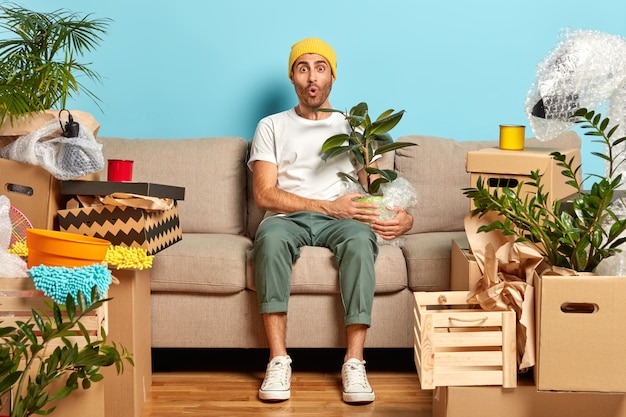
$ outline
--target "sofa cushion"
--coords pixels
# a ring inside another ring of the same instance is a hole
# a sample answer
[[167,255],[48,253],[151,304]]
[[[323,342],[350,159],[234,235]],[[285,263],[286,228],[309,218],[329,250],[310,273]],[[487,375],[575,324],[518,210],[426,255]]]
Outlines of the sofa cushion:
[[185,187],[185,200],[179,202],[180,221],[183,232],[190,233],[211,233],[244,234],[246,219],[246,182],[245,169],[246,143],[243,138],[233,137],[222,137],[191,139],[126,139],[106,137],[97,138],[103,145],[104,159],[134,159],[133,174],[133,182],[146,182]]
[[[410,181],[417,191],[418,205],[408,211],[414,216],[414,224],[409,234],[432,232],[459,231],[464,229],[463,219],[470,207],[469,199],[463,194],[462,189],[470,186],[470,175],[466,170],[467,152],[497,146],[497,141],[464,141],[427,136],[403,136],[397,140],[416,143],[420,146],[402,148],[397,150],[395,164],[399,176]],[[580,147],[580,137],[574,132],[569,131],[548,142],[542,142],[529,137],[525,141],[525,146],[564,148]]]
[[[339,293],[339,280],[335,257],[328,248],[306,246],[301,249],[301,255],[293,265],[291,294],[322,294]],[[389,293],[399,291],[407,288],[407,273],[405,261],[402,251],[398,246],[384,245],[379,247],[379,254],[375,262],[376,282],[376,293]],[[256,290],[254,272],[254,262],[250,259],[252,252],[248,253],[247,284],[249,289]]]
[[251,246],[251,242],[247,237],[235,235],[217,234],[201,234],[185,233],[182,240],[158,253],[153,260],[153,267],[151,273],[151,291],[156,292],[173,292],[223,294],[234,293],[244,290],[246,286],[246,253]]
[[452,239],[456,239],[465,236],[465,231],[458,231],[456,232],[438,232],[414,234],[405,236],[405,242],[402,248],[407,263],[408,281],[409,288],[413,291],[445,291],[449,289],[451,243]]

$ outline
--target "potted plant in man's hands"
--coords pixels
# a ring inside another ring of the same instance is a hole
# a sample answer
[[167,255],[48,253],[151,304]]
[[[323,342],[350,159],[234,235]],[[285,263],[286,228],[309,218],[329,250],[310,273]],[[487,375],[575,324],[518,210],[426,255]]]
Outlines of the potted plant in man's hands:
[[[529,181],[523,181],[515,188],[489,189],[480,178],[475,187],[465,189],[463,194],[472,199],[475,207],[472,211],[473,215],[481,215],[492,211],[501,215],[500,219],[479,228],[479,232],[500,231],[506,235],[515,236],[517,241],[526,243],[536,248],[543,255],[547,265],[567,268],[582,272],[592,272],[602,260],[621,252],[619,248],[626,240],[623,234],[626,230],[626,219],[616,215],[612,207],[617,191],[622,187],[622,175],[615,172],[619,165],[624,162],[624,151],[618,151],[617,146],[626,141],[626,137],[612,138],[618,126],[609,127],[609,119],[583,108],[574,113],[575,122],[588,131],[584,135],[597,137],[593,142],[601,143],[607,148],[607,154],[593,152],[608,164],[607,176],[591,175],[597,179],[588,190],[583,190],[583,181],[578,180],[580,166],[573,166],[573,159],[568,161],[559,151],[551,154],[563,170],[562,174],[569,179],[567,183],[575,188],[576,192],[567,205],[558,200],[549,205],[548,193],[543,191],[539,171],[530,172]],[[528,195],[521,190],[525,184],[536,191]]]
[[380,189],[381,184],[390,183],[397,179],[397,173],[393,170],[383,169],[373,166],[379,156],[385,153],[409,146],[414,146],[418,144],[406,142],[394,142],[389,132],[397,125],[403,116],[404,110],[395,112],[392,108],[384,112],[373,122],[368,113],[368,106],[364,101],[352,107],[349,112],[332,109],[318,109],[324,112],[335,112],[343,114],[350,127],[350,133],[346,134],[342,133],[328,138],[322,146],[322,157],[323,161],[351,152],[358,164],[364,167],[367,179],[366,185],[361,184],[357,178],[345,173],[339,173],[342,177],[360,186],[368,196],[363,199],[369,201],[381,200]]

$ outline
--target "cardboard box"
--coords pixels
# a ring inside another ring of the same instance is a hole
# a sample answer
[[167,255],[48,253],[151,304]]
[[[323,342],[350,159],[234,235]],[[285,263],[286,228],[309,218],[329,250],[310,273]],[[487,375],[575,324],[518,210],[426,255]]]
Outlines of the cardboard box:
[[184,200],[185,192],[185,188],[183,187],[165,185],[148,183],[130,182],[87,181],[73,180],[75,181],[65,181],[61,182],[61,193],[69,195],[83,195],[106,196],[117,192],[141,195],[146,196],[164,198],[170,198],[176,200]]
[[[567,161],[574,157],[574,168],[581,164],[580,151],[576,149],[526,148],[522,151],[502,150],[496,147],[467,152],[466,170],[470,173],[470,186],[474,187],[477,183],[479,177],[481,177],[485,186],[492,188],[499,188],[508,187],[514,189],[521,183],[529,181],[528,175],[535,170],[539,170],[544,188],[544,192],[549,193],[549,205],[554,201],[563,199],[573,194],[576,190],[566,182],[570,179],[561,174],[562,168],[557,166],[556,162],[549,153],[557,151],[565,155]],[[522,187],[522,192],[535,193],[535,188],[526,185]]]
[[[64,208],[69,197],[61,194],[60,189],[60,182],[44,168],[37,166],[0,158],[0,195],[5,195],[9,198],[11,205],[21,211],[31,223],[33,228],[58,230],[57,212],[60,208]],[[99,177],[99,172],[84,177],[88,179]]]
[[51,175],[48,171],[41,167],[0,158],[0,194],[5,195],[9,198],[11,205],[15,207],[25,215],[34,228],[47,229],[57,229],[56,216],[58,209],[65,206],[66,197],[60,194],[59,181]]
[[476,283],[482,279],[482,273],[474,256],[470,251],[469,244],[467,239],[453,239],[451,246],[451,270],[450,289],[453,291],[468,291],[475,287]]
[[433,394],[433,417],[588,417],[626,417],[626,395],[623,394],[537,391],[531,377],[519,375],[517,388],[510,389],[494,386],[452,387],[438,387]]
[[516,319],[514,311],[485,311],[479,305],[467,305],[467,291],[453,291],[449,292],[416,292],[414,309],[415,361],[422,389],[432,389],[439,386],[500,385],[507,387],[515,387],[517,367],[516,340]]
[[126,364],[123,375],[117,375],[115,369],[110,367],[103,370],[105,391],[105,411],[106,417],[140,417],[149,390],[152,384],[151,331],[150,296],[150,269],[144,270],[112,270],[112,274],[119,280],[119,284],[114,284],[109,287],[108,297],[113,298],[109,302],[109,329],[108,338],[123,346],[133,354],[134,368]]
[[624,355],[626,343],[626,329],[623,324],[626,313],[626,304],[623,299],[626,292],[626,278],[614,276],[535,276],[537,363],[535,370],[535,380],[538,390],[590,391],[607,392],[626,392],[626,360]]
[[[21,278],[0,278],[0,319],[2,327],[12,326],[18,321],[25,322],[32,318],[31,309],[46,312],[52,317],[52,313],[46,303],[52,300],[36,289],[32,279],[28,277]],[[104,384],[100,382],[93,384],[89,390],[80,389],[71,393],[69,397],[52,404],[57,407],[53,414],[68,417],[104,417]],[[95,313],[81,320],[82,325],[87,329],[93,340],[101,339],[101,327],[106,330],[108,325],[107,314],[107,307],[106,302],[103,307],[98,309]],[[68,340],[81,346],[85,346],[85,339],[81,336],[67,336]],[[49,350],[64,344],[59,340],[49,344]],[[59,389],[62,387],[63,381],[56,381],[54,386]]]
[[160,211],[148,211],[125,206],[124,207],[108,205],[61,210],[58,211],[59,230],[63,231],[101,238],[109,241],[114,245],[129,247],[142,248],[146,250],[148,255],[152,255],[182,239],[182,230],[180,226],[178,208],[175,201],[173,206],[170,210]]

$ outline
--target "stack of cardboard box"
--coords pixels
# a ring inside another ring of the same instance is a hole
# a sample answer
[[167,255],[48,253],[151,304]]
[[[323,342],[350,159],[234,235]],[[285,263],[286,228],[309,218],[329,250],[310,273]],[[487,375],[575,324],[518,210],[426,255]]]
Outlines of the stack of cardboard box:
[[[626,315],[626,303],[622,302],[626,290],[626,281],[623,277],[555,276],[534,275],[537,360],[534,369],[519,374],[517,388],[481,385],[471,386],[437,386],[433,395],[433,416],[440,417],[508,416],[513,417],[570,417],[585,416],[626,417],[626,360],[623,355],[626,333],[620,324]],[[490,182],[492,186],[509,186],[517,184],[508,180],[523,181],[530,170],[539,169],[546,189],[554,199],[562,199],[572,194],[547,150],[504,151],[492,148],[468,153],[467,167],[472,179],[472,187],[479,176]],[[452,241],[451,258],[451,290],[471,290],[483,276],[467,240]],[[577,150],[558,150],[570,157],[579,158]]]
[[[6,195],[12,205],[24,214],[34,228],[68,231],[103,238],[115,245],[144,248],[150,256],[180,240],[182,236],[179,220],[177,200],[184,200],[184,188],[145,183],[116,183],[100,182],[100,172],[74,181],[58,181],[45,168],[0,158],[0,195]],[[113,299],[107,304],[108,339],[128,349],[134,356],[135,367],[126,365],[124,375],[118,376],[112,368],[103,370],[106,376],[102,383],[96,384],[88,390],[73,393],[70,398],[60,402],[56,412],[67,417],[81,416],[104,417],[139,417],[151,383],[150,281],[150,270],[115,270],[111,272],[119,280],[119,284],[110,286],[107,296]],[[85,207],[68,209],[67,205],[77,194],[106,195],[114,192],[124,192],[140,195],[173,198],[175,203],[171,209],[159,212],[155,212],[129,207]],[[0,127],[0,149],[19,137],[31,132],[58,117],[58,111],[50,111],[17,121],[13,126],[6,124]],[[75,120],[87,126],[96,135],[100,126],[91,115],[72,110]],[[1,280],[6,286],[10,282],[18,282],[22,285],[33,285],[31,278],[21,277]],[[0,305],[8,305],[10,298],[2,298]],[[41,293],[34,291],[38,300],[44,298]],[[30,301],[23,296],[22,302]]]

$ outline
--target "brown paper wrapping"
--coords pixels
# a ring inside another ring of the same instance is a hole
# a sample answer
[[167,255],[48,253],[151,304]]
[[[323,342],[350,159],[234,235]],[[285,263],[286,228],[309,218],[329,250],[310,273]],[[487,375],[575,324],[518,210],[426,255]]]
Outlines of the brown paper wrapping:
[[102,205],[111,205],[116,206],[137,208],[149,211],[163,211],[171,209],[174,205],[174,200],[169,198],[162,198],[119,192],[104,196],[76,196],[83,208],[84,207],[92,207]]
[[515,242],[515,236],[506,236],[497,230],[487,233],[477,231],[480,226],[489,224],[496,219],[497,213],[488,213],[481,217],[472,215],[468,213],[465,218],[465,229],[471,249],[483,276],[470,291],[468,295],[468,301],[478,303],[484,310],[514,310],[517,317],[517,340],[518,366],[519,370],[525,370],[535,365],[534,293],[533,284],[533,273],[543,260],[543,256],[534,248],[526,244]]

